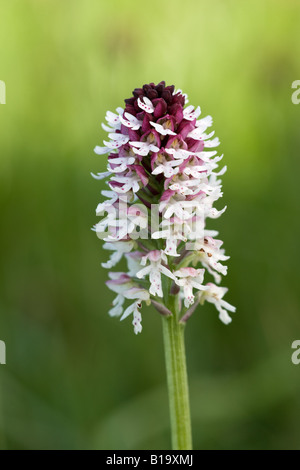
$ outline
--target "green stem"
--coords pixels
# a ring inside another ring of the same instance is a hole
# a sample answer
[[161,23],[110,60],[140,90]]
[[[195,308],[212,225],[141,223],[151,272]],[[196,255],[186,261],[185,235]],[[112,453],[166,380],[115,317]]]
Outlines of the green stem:
[[169,296],[168,308],[174,314],[171,316],[163,317],[163,330],[165,354],[167,377],[171,424],[172,446],[173,450],[192,450],[192,444],[189,398],[185,351],[184,338],[184,329],[185,325],[179,322],[178,296]]

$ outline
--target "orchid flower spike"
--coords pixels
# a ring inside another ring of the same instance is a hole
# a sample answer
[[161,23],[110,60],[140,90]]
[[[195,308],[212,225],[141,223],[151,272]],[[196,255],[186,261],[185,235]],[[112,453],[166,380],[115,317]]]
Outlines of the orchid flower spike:
[[221,240],[216,239],[217,233],[206,228],[207,220],[219,217],[226,209],[217,210],[213,204],[223,195],[220,177],[226,170],[226,166],[218,171],[218,165],[223,156],[217,156],[218,138],[208,130],[212,125],[212,116],[201,117],[201,108],[187,105],[187,95],[162,81],[158,84],[151,83],[135,89],[131,98],[125,100],[125,108],[118,107],[115,113],[108,111],[103,129],[108,132],[108,138],[103,141],[103,146],[95,146],[95,154],[108,155],[106,172],[91,175],[97,179],[105,179],[109,189],[101,192],[105,199],[98,204],[96,214],[104,217],[94,227],[98,237],[105,241],[104,248],[112,253],[109,259],[101,265],[110,270],[123,259],[127,261],[128,272],[110,272],[107,286],[117,294],[109,314],[124,319],[131,315],[135,333],[141,332],[141,303],[152,304],[162,315],[172,315],[167,306],[170,296],[179,295],[182,322],[186,321],[199,303],[209,302],[214,304],[219,313],[219,318],[227,325],[231,320],[229,313],[236,309],[222,298],[228,289],[215,285],[221,283],[221,277],[227,274],[227,267],[222,263],[230,257],[225,255]]

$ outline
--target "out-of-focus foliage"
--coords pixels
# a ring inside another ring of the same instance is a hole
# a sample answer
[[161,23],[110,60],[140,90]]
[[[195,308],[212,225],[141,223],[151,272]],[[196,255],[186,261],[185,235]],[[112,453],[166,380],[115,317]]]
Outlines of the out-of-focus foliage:
[[148,82],[165,80],[188,93],[191,103],[201,106],[204,115],[211,114],[229,172],[224,178],[224,200],[229,210],[211,226],[219,228],[226,250],[230,255],[227,300],[238,307],[231,326],[223,326],[212,306],[199,307],[186,326],[186,337],[195,448],[299,448],[300,391],[300,367],[291,363],[291,341],[300,338],[299,297],[299,236],[300,107],[291,103],[291,83],[300,78],[300,3],[295,0],[237,1],[153,1],[145,7],[139,1],[0,0],[0,79],[6,81],[6,105],[0,105],[0,197],[1,219],[0,248],[0,339],[7,343],[7,365],[0,365],[0,447],[28,449],[52,448],[161,449],[170,448],[170,443],[160,314],[149,308],[143,311],[143,334],[134,336],[129,318],[122,323],[106,315],[113,297],[104,284],[107,274],[100,264],[108,255],[90,228],[97,220],[94,210],[100,200],[100,186],[88,173],[105,170],[105,157],[93,155],[93,147],[105,137],[100,125],[107,109],[115,110],[134,88]]

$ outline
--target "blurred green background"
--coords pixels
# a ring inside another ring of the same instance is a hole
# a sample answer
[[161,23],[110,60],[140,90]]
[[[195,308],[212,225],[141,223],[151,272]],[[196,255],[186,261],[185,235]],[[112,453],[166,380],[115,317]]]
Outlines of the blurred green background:
[[90,177],[90,173],[105,170],[105,157],[93,155],[94,145],[100,145],[105,135],[100,126],[107,109],[113,110],[141,84],[164,80],[189,94],[190,103],[201,106],[203,115],[211,114],[229,172],[224,177],[224,200],[229,210],[210,226],[218,229],[230,258],[228,275],[222,283],[230,288],[226,299],[238,307],[231,326],[224,326],[210,304],[198,309],[187,324],[186,338],[195,449],[277,449],[300,448],[300,366],[291,364],[291,343],[300,337],[299,294],[300,224],[299,220],[300,106],[291,104],[292,82],[300,78],[300,5],[298,0],[210,1],[139,1],[57,0],[0,0],[0,79],[6,81],[6,105],[0,105],[0,197],[1,219],[0,250],[0,339],[7,343],[7,365],[0,365],[0,449],[170,449],[170,441],[160,314],[150,308],[143,310],[143,334],[134,336],[130,319],[122,323],[106,315],[114,295],[104,285],[107,274],[100,264],[109,255],[90,228],[96,221],[95,208],[100,199],[101,184]]

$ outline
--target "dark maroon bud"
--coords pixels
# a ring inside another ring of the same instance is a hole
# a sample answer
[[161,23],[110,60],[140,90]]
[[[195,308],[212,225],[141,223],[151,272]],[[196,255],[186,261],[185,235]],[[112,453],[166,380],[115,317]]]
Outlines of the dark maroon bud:
[[132,93],[133,93],[134,97],[137,98],[143,95],[143,89],[141,88],[137,88],[135,89],[134,89]]
[[144,134],[151,130],[152,126],[150,124],[150,117],[149,115],[145,113],[144,116],[141,131],[142,129],[142,134]]
[[170,86],[165,87],[165,90],[171,91],[170,92],[172,96],[175,89],[174,85]]
[[182,106],[178,103],[176,103],[174,104],[168,108],[168,112],[169,114],[174,116],[177,123],[178,124],[180,123],[183,118],[183,110]]
[[129,98],[124,100],[126,104],[133,105],[135,100],[135,98],[133,97]]
[[159,83],[155,88],[157,91],[159,96],[161,96],[161,95],[164,90],[165,86],[165,82],[163,81]]
[[164,90],[162,93],[162,97],[168,104],[172,104],[171,103],[172,96],[169,90],[165,89]]
[[149,91],[148,89],[147,96],[150,100],[152,100],[158,97],[158,94],[156,90],[152,88]]
[[140,111],[140,112],[136,114],[136,118],[141,121],[143,121],[145,114],[145,112],[141,110]]
[[125,110],[125,112],[127,112],[135,116],[136,114],[136,110],[134,106],[135,105],[126,105]]
[[195,128],[195,124],[196,120],[190,121],[183,119],[180,124],[177,130],[177,132],[181,135],[183,139],[185,139],[189,132],[193,130]]
[[143,89],[144,95],[148,96],[147,95],[148,91],[149,91],[151,90],[151,86],[149,84],[145,84],[144,86],[143,84]]
[[185,97],[180,93],[175,94],[177,95],[173,95],[173,104],[177,103],[181,105],[182,106],[184,106],[185,102]]
[[136,101],[135,99],[134,106],[135,110],[135,114],[136,114],[141,111],[141,109],[138,105],[137,99]]
[[129,135],[128,131],[129,129],[125,126],[122,124],[121,125],[121,133],[124,135]]
[[153,100],[153,104],[155,107],[154,112],[153,114],[155,118],[158,118],[162,116],[166,113],[167,108],[167,104],[164,99],[160,98]]
[[138,131],[134,130],[133,130],[129,128],[128,130],[128,134],[131,141],[139,141],[140,137],[140,135]]
[[203,150],[204,146],[204,142],[200,140],[195,140],[191,138],[187,138],[185,141],[188,146],[188,150],[192,152],[199,152]]

